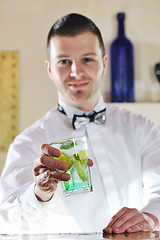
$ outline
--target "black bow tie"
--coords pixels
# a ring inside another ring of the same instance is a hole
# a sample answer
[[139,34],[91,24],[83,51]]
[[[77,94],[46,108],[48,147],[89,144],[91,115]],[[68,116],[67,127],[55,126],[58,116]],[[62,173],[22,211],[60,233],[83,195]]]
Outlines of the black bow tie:
[[[106,117],[106,108],[104,108],[104,109],[98,112],[93,111],[91,114],[87,115],[86,114],[80,115],[76,115],[76,113],[73,117],[72,124],[74,129],[78,129],[90,122],[94,122],[98,124],[102,124],[105,123]],[[66,114],[62,106],[58,105],[58,107],[59,111],[66,115]]]

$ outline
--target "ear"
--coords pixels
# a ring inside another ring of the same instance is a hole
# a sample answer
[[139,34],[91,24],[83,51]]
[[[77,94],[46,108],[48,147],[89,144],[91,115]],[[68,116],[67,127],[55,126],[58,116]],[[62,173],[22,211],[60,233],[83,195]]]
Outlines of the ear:
[[106,74],[107,70],[107,62],[108,58],[106,54],[105,54],[103,58],[103,71],[102,76],[103,78]]
[[45,60],[45,64],[47,72],[51,80],[53,80],[51,68],[50,62],[47,60]]

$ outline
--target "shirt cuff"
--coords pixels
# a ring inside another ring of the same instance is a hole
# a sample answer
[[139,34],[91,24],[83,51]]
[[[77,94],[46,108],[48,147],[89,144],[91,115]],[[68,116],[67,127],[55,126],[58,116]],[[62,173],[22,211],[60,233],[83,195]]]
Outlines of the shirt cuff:
[[150,203],[142,209],[141,208],[141,212],[144,212],[149,213],[153,215],[157,218],[159,222],[159,227],[160,225],[160,214],[158,210],[159,208],[160,210],[160,203],[158,201],[154,201],[154,204],[153,202],[151,203]]
[[[41,230],[41,229],[43,225],[46,220],[47,214],[47,210],[50,204],[50,201],[46,202],[42,202],[37,199],[34,192],[34,188],[35,184],[32,184],[25,192],[24,194],[20,196],[21,215],[21,219],[22,229],[26,230],[30,230],[34,231]],[[34,225],[34,229],[33,227]],[[36,229],[35,227],[36,225]]]

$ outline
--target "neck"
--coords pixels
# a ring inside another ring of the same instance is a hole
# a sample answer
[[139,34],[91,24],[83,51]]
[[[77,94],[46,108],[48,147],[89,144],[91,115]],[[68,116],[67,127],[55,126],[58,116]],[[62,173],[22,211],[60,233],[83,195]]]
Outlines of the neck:
[[93,102],[95,103],[92,102],[88,103],[90,102],[86,103],[88,102],[81,103],[80,105],[75,105],[72,107],[75,107],[83,111],[88,112],[92,111],[93,109],[96,105],[98,101]]
[[86,100],[77,102],[75,101],[67,101],[64,99],[60,97],[59,98],[64,102],[72,107],[74,107],[86,112],[88,112],[92,111],[98,102],[99,100],[101,95],[100,94],[91,98],[86,101]]
[[124,22],[124,20],[121,20],[119,21],[118,34],[119,37],[124,37],[125,35]]

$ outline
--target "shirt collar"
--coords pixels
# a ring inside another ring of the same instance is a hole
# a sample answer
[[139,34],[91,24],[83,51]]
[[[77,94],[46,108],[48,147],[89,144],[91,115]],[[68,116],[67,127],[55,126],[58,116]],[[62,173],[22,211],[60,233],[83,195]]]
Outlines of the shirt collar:
[[99,100],[98,102],[92,111],[88,112],[81,110],[75,107],[73,107],[67,104],[59,98],[58,101],[58,102],[60,105],[61,106],[62,106],[66,114],[69,118],[73,118],[74,113],[75,114],[79,115],[83,115],[85,113],[86,115],[90,115],[88,114],[91,113],[93,110],[97,112],[100,111],[105,108],[105,106],[102,95],[101,95]]

